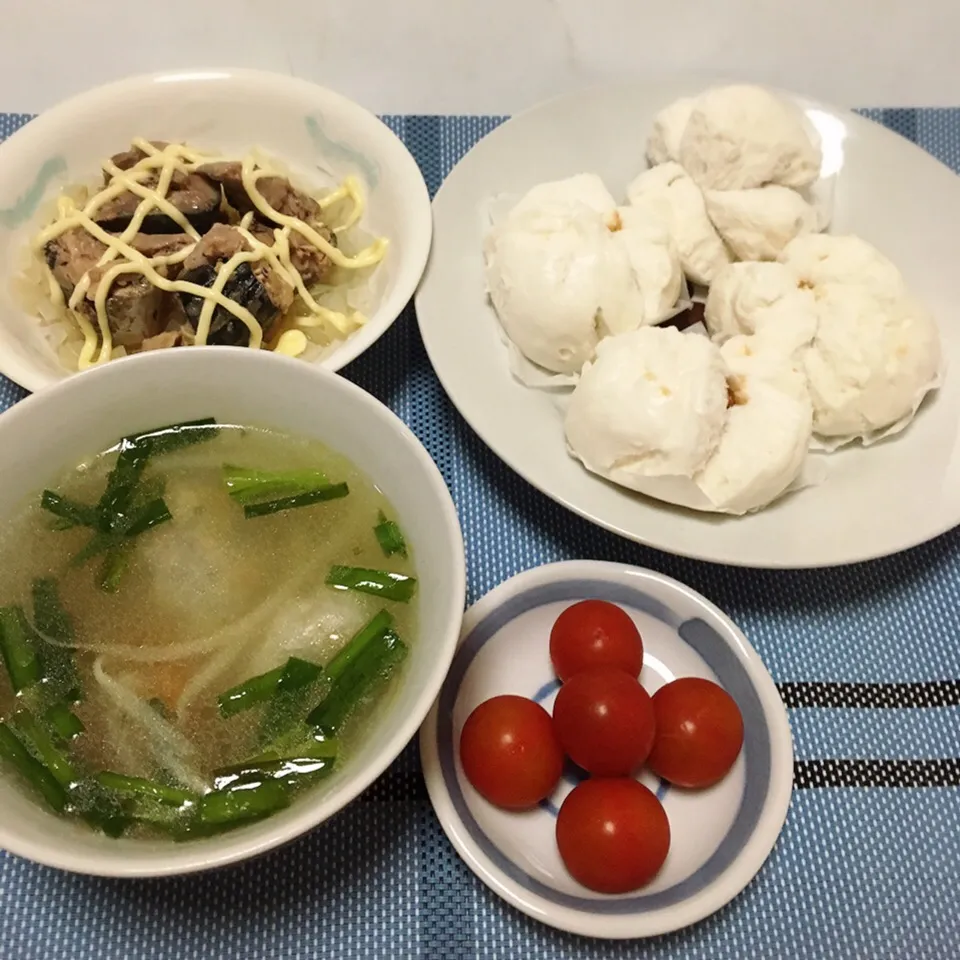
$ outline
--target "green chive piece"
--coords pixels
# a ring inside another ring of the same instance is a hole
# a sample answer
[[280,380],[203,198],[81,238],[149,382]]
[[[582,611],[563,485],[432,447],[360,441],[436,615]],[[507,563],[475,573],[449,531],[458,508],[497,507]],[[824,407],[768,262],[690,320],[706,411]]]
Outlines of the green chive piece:
[[344,672],[372,642],[386,634],[393,623],[394,617],[386,610],[381,610],[345,644],[326,667],[326,675],[334,684]]
[[324,488],[329,486],[329,479],[320,471],[306,469],[275,472],[256,470],[228,464],[223,467],[224,481],[229,494],[234,501],[244,505],[266,500],[303,494]]
[[304,507],[344,497],[349,494],[349,486],[345,483],[330,485],[302,494],[271,500],[261,503],[248,504],[244,506],[244,514],[247,519],[268,515],[292,509]]
[[66,806],[67,798],[65,789],[45,766],[34,758],[9,726],[5,722],[0,722],[0,756],[4,757],[18,772],[24,779],[38,791],[49,806],[58,813],[63,811]]
[[226,691],[217,698],[221,716],[229,717],[259,704],[269,701],[279,692],[289,693],[309,686],[319,679],[323,671],[319,665],[292,656],[284,665],[260,675],[251,678]]
[[259,731],[259,744],[267,744],[277,739],[295,727],[301,722],[306,713],[309,701],[316,695],[318,686],[324,675],[323,668],[316,664],[293,656],[287,661],[274,693],[267,705]]
[[83,526],[96,527],[99,522],[99,515],[96,508],[87,505],[63,496],[51,490],[44,490],[41,495],[41,507],[59,518],[55,529],[67,529],[77,526]]
[[175,806],[197,802],[198,797],[192,792],[143,778],[128,776],[112,772],[106,771],[96,775],[96,781],[102,786],[123,796],[151,798],[165,804]]
[[250,761],[218,769],[214,774],[214,781],[218,790],[222,790],[244,780],[279,781],[289,787],[296,787],[328,776],[335,767],[336,757],[320,757],[316,758],[292,756],[270,761],[254,762]]
[[234,715],[266,701],[273,696],[284,670],[282,666],[257,676],[254,676],[222,693],[218,698],[218,704],[221,715],[226,718]]
[[33,635],[22,609],[16,606],[0,608],[0,651],[15,693],[19,693],[40,683],[43,678],[43,672]]
[[374,528],[375,535],[385,556],[397,554],[403,557],[407,557],[407,551],[405,539],[399,526],[395,521],[387,519],[386,515],[381,510],[378,516],[379,522]]
[[406,647],[394,631],[388,631],[376,639],[351,665],[333,686],[328,694],[307,718],[306,722],[328,737],[337,734],[359,703],[378,686],[386,681],[406,655]]
[[159,498],[147,502],[131,519],[130,525],[124,529],[123,534],[128,539],[136,537],[158,525],[172,519],[172,515],[163,499]]
[[68,788],[77,780],[77,773],[72,765],[47,732],[27,710],[19,710],[14,717],[12,724],[25,746],[32,747],[38,759],[63,788]]
[[55,693],[70,704],[82,699],[82,688],[76,667],[74,650],[68,646],[74,642],[74,631],[72,619],[62,604],[57,583],[53,578],[36,578],[32,584],[32,598],[35,628],[41,639],[55,642],[40,642],[39,647],[45,679],[44,688],[49,693]]
[[72,712],[67,704],[63,702],[59,702],[50,707],[43,716],[45,722],[59,739],[68,742],[78,736],[86,730],[82,721]]
[[417,582],[415,578],[394,572],[372,569],[337,565],[332,567],[325,581],[327,585],[367,593],[384,599],[407,602],[412,598],[416,590]]
[[335,739],[319,734],[304,723],[280,738],[259,754],[244,762],[253,767],[263,763],[268,763],[293,757],[315,759],[335,759],[339,754],[339,742]]
[[120,582],[127,568],[129,559],[128,554],[123,545],[110,547],[104,558],[99,577],[99,585],[102,590],[109,593],[115,593],[119,590]]
[[72,620],[63,606],[56,581],[52,578],[36,578],[32,584],[32,599],[34,611],[34,623],[41,634],[63,643],[72,643],[74,634]]
[[149,445],[126,440],[121,441],[119,453],[115,465],[108,475],[105,489],[99,500],[96,508],[99,518],[99,528],[105,532],[115,531],[125,527],[129,522],[128,511],[136,492],[137,487],[150,455]]
[[290,806],[289,792],[283,783],[274,779],[259,779],[255,777],[249,780],[241,779],[233,782],[226,788],[208,793],[201,798],[198,810],[200,823],[209,826],[241,821],[257,820]]
[[140,445],[147,445],[151,455],[159,455],[172,452],[194,444],[211,440],[219,435],[222,429],[213,416],[166,426],[127,437],[124,442]]

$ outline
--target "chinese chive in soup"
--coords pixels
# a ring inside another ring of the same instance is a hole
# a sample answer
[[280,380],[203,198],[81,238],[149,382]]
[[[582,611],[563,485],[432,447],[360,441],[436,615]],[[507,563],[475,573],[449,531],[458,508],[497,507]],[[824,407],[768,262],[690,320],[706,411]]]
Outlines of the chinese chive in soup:
[[213,835],[272,815],[337,769],[392,686],[415,630],[418,581],[399,518],[377,487],[346,460],[316,441],[203,419],[127,436],[34,496],[0,533],[0,769],[40,805],[112,836],[184,839]]

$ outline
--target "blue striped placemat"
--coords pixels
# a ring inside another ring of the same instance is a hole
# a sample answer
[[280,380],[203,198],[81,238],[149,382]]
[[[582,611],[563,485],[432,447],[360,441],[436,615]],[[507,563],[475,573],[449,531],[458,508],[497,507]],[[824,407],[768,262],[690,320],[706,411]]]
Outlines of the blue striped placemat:
[[[486,449],[448,403],[428,363],[410,306],[384,339],[343,372],[396,410],[424,442],[444,473],[459,508],[467,546],[470,601],[521,569],[569,557],[617,560],[652,567],[693,585],[737,620],[765,660],[790,710],[796,749],[796,791],[782,839],[755,881],[726,909],[691,929],[645,942],[607,943],[560,934],[522,916],[490,893],[457,858],[433,816],[412,744],[377,784],[327,826],[256,862],[208,875],[160,881],[113,881],[67,875],[0,853],[0,960],[297,960],[369,958],[564,960],[571,958],[681,958],[685,960],[946,958],[960,955],[960,537],[957,531],[894,558],[841,569],[792,573],[745,571],[675,558],[623,541],[566,512],[515,476]],[[415,155],[433,192],[460,156],[503,118],[397,116],[385,118]],[[866,110],[867,115],[916,142],[960,171],[960,110]],[[23,391],[0,377],[0,410],[22,398]],[[0,140],[29,119],[27,115],[0,114]]]

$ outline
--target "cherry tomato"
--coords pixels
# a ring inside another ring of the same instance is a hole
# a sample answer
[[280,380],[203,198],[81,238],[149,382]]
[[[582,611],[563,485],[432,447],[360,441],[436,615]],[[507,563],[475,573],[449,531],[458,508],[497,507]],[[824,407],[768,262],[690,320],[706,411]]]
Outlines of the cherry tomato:
[[618,776],[630,774],[645,761],[653,745],[655,730],[654,712],[650,697],[636,679],[618,669],[605,668],[575,674],[561,687],[554,704],[553,719],[559,742],[571,759],[590,773],[600,776]]
[[625,893],[645,885],[658,873],[666,858],[670,843],[670,828],[666,813],[654,794],[646,787],[630,778],[588,779],[577,786],[564,801],[557,817],[556,836],[560,854],[569,872],[578,882],[595,891],[610,894]]
[[665,685],[656,692],[652,699],[656,722],[656,736],[648,763],[653,772],[665,780],[682,787],[699,788],[710,786],[723,778],[735,762],[743,744],[743,720],[736,702],[723,688],[709,680],[698,678],[681,678]]
[[603,667],[618,668],[636,678],[641,672],[643,661],[643,645],[639,631],[628,614],[617,605],[599,600],[584,600],[565,609],[555,622],[550,634],[550,656],[559,679],[565,682],[576,673]]
[[561,775],[564,759],[550,716],[540,705],[529,699],[513,695],[502,695],[487,700],[475,708],[464,725],[460,740],[460,759],[467,778],[480,794],[493,804],[509,809],[523,809],[536,805],[554,790]]

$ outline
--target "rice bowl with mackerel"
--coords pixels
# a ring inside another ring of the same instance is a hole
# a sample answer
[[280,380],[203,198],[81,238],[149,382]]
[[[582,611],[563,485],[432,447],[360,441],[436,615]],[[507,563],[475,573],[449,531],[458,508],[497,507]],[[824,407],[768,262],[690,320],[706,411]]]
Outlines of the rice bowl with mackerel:
[[132,77],[76,96],[23,125],[0,145],[0,372],[28,390],[37,390],[122,356],[170,346],[229,345],[293,355],[306,362],[336,371],[368,349],[391,325],[409,301],[423,272],[432,234],[429,196],[423,176],[408,149],[383,121],[338,93],[292,77],[237,68]]

